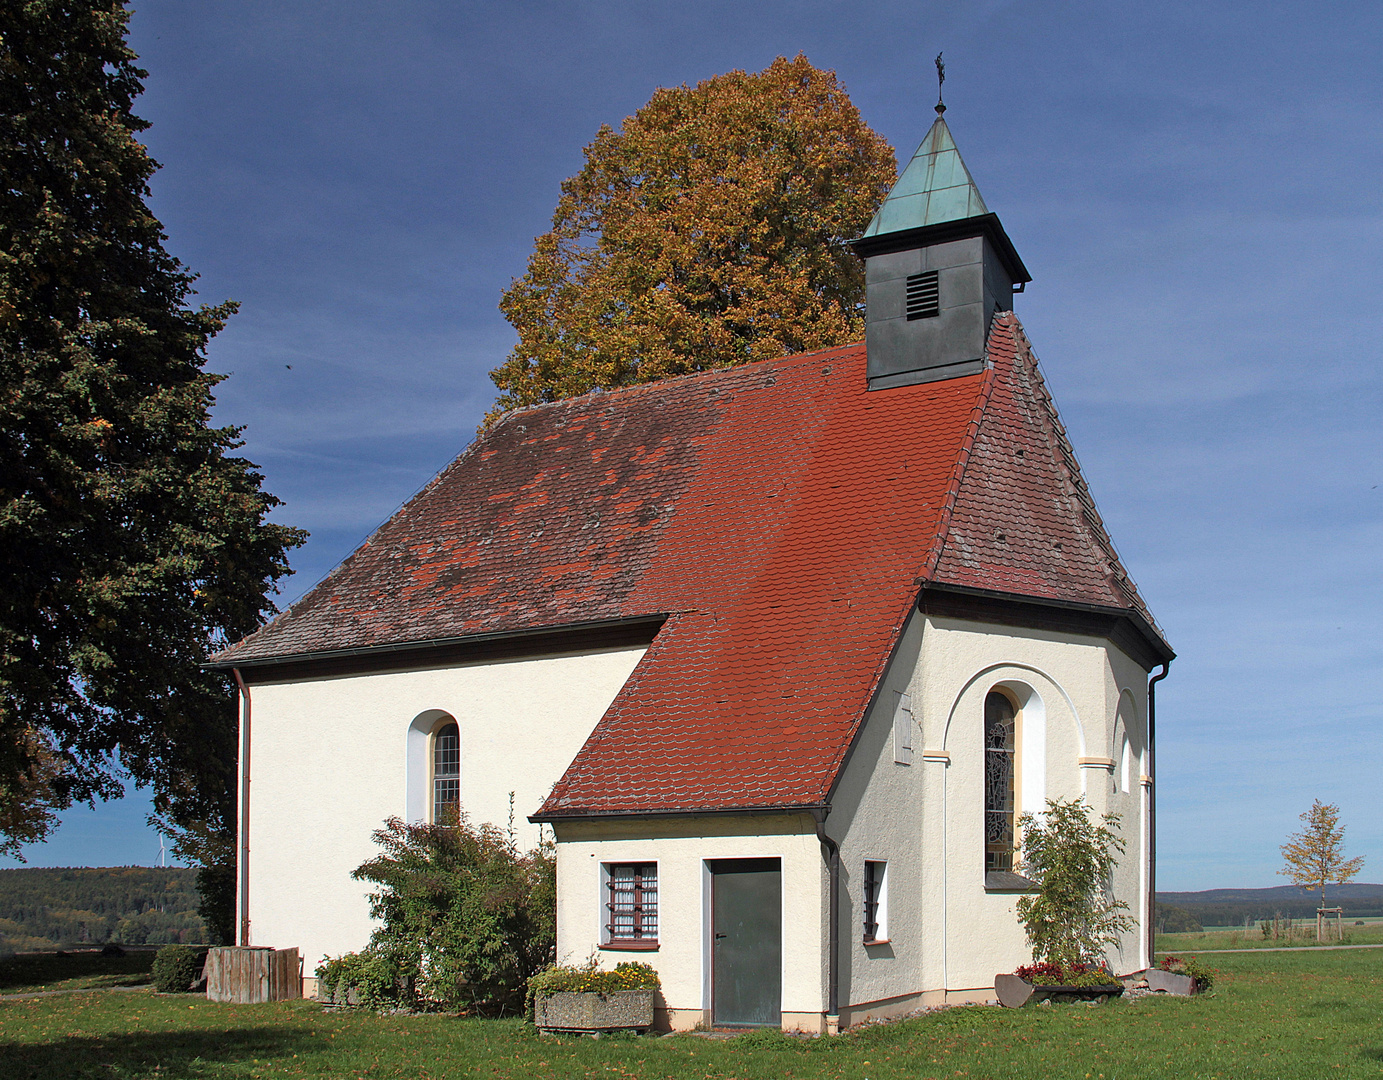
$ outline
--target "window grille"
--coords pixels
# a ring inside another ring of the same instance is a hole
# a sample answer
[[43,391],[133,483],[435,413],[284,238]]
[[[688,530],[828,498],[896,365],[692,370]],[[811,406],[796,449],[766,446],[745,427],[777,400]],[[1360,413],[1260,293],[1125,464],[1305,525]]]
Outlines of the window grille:
[[906,316],[908,321],[939,316],[939,291],[938,272],[933,270],[910,276],[906,280]]
[[884,886],[886,863],[882,861],[867,861],[864,865],[864,916],[863,935],[866,943],[882,940],[887,935],[883,928]]
[[656,942],[658,935],[658,894],[657,865],[653,863],[610,865],[608,884],[609,891],[607,931],[611,942]]
[[432,820],[436,823],[454,823],[459,816],[460,804],[460,751],[459,726],[453,722],[440,728],[433,737],[433,809]]
[[996,691],[988,694],[985,700],[984,715],[985,779],[985,872],[1012,872],[1014,850],[1015,752],[1016,713],[1007,696]]

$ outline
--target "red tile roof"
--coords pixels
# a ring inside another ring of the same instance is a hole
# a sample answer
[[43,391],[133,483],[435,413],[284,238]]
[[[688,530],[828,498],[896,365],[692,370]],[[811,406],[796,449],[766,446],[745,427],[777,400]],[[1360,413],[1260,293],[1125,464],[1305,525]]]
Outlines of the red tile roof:
[[950,515],[943,549],[931,579],[938,582],[1041,598],[1134,609],[1155,629],[1155,623],[1118,557],[1084,481],[1033,352],[1015,316],[1010,313],[995,321],[987,351],[996,377]]
[[277,619],[217,657],[225,665],[319,653],[666,613],[667,621],[538,816],[811,806],[824,802],[923,580],[1146,612],[1107,540],[1016,318],[997,318],[990,338],[991,369],[983,375],[867,392],[863,345],[807,354],[540,406],[511,415],[483,436],[319,585]]

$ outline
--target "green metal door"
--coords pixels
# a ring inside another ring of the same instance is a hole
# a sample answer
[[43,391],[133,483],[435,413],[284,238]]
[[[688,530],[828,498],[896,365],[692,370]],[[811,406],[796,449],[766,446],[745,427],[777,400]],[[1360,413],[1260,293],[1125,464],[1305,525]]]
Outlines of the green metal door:
[[736,1026],[781,1025],[781,964],[782,948],[780,859],[719,859],[710,862],[712,881],[712,1018],[715,1025]]

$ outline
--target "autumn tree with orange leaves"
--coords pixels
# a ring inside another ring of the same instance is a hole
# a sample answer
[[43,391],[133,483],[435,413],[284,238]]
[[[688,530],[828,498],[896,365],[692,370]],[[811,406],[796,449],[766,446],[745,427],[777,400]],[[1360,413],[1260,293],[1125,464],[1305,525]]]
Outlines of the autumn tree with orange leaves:
[[1296,885],[1308,889],[1320,889],[1321,907],[1325,905],[1325,886],[1329,884],[1344,884],[1356,877],[1364,862],[1363,856],[1345,860],[1343,852],[1344,827],[1339,824],[1339,807],[1315,800],[1312,807],[1299,817],[1306,825],[1300,832],[1292,834],[1281,849],[1286,865],[1279,873],[1289,877]]
[[864,123],[833,71],[818,69],[800,54],[793,61],[780,57],[761,73],[734,71],[691,86],[661,89],[617,130],[604,125],[585,151],[585,168],[563,183],[551,231],[538,238],[525,274],[504,293],[500,308],[520,334],[513,352],[490,376],[502,393],[487,420],[515,407],[855,341],[863,337],[863,268],[847,243],[862,233],[898,175],[892,147]]

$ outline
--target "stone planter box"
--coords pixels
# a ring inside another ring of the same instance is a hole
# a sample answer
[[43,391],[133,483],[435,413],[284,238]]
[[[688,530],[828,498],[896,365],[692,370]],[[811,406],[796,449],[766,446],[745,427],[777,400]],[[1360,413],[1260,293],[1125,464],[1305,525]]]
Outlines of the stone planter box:
[[654,1015],[654,990],[629,990],[606,993],[584,992],[555,992],[538,994],[534,1001],[535,1025],[543,1031],[590,1033],[629,1029],[644,1031],[652,1027]]
[[1075,1002],[1102,1002],[1123,994],[1125,988],[1122,983],[1088,986],[1035,985],[1012,974],[1001,974],[995,976],[995,990],[1001,1004],[1009,1008],[1017,1008],[1046,1001],[1056,1004]]
[[357,987],[338,984],[332,987],[331,993],[326,992],[323,982],[319,980],[315,996],[315,1000],[324,1004],[342,1007],[354,1007],[360,1004],[359,994]]
[[[361,1005],[361,993],[358,986],[341,983],[334,984],[328,994],[327,985],[323,979],[317,978],[314,1000],[328,1006],[345,1007],[357,1007]],[[395,985],[399,996],[404,999],[411,998],[412,983],[407,979],[400,976]]]
[[1194,979],[1186,975],[1170,972],[1157,968],[1151,968],[1142,973],[1146,980],[1149,989],[1155,992],[1164,992],[1179,996],[1191,996],[1197,992],[1197,987]]

